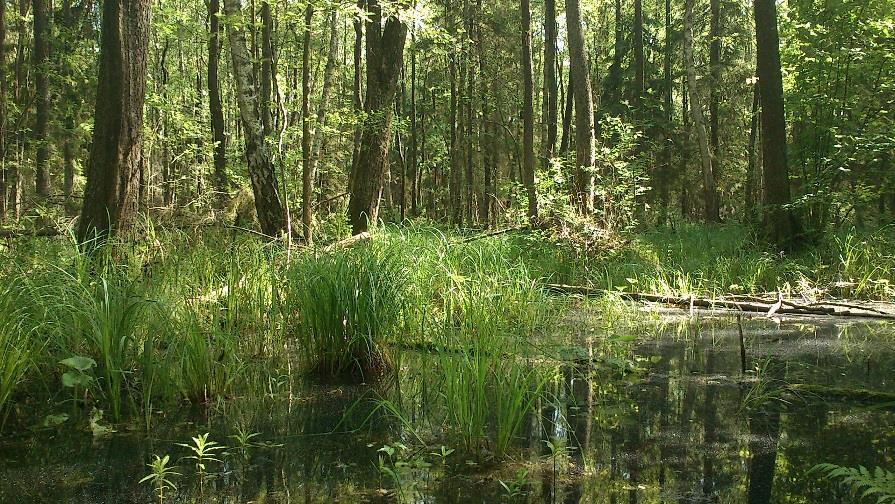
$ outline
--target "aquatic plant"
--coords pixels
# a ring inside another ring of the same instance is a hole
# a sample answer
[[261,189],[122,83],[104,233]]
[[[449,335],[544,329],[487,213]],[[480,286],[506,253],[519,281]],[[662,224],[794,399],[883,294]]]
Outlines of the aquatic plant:
[[388,345],[390,338],[398,332],[405,306],[405,265],[389,248],[370,244],[362,244],[352,249],[330,253],[318,257],[306,256],[289,271],[285,304],[291,331],[297,336],[299,350],[304,364],[309,372],[326,377],[351,377],[362,380],[374,380],[388,372],[392,367],[393,360]]
[[814,466],[807,474],[817,474],[826,480],[837,481],[851,489],[855,494],[859,494],[861,499],[873,499],[879,504],[895,502],[895,473],[879,467],[871,470],[863,466],[853,467],[846,467],[828,463],[823,463]]
[[188,449],[192,454],[185,458],[194,461],[194,465],[199,482],[201,491],[206,475],[207,464],[214,462],[221,463],[222,461],[217,457],[218,453],[226,449],[226,447],[214,441],[209,440],[210,433],[205,433],[192,438],[192,444],[184,443],[178,443],[177,445]]
[[138,483],[149,483],[153,485],[159,504],[164,504],[167,490],[176,491],[177,487],[172,481],[174,476],[182,475],[174,470],[178,468],[175,466],[169,466],[170,460],[170,456],[166,454],[163,458],[155,455],[153,461],[146,465],[150,468],[150,473],[141,479]]

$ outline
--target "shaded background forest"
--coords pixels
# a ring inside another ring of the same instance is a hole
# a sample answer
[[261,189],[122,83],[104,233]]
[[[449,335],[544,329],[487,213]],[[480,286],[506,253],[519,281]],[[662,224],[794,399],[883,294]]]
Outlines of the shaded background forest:
[[[762,184],[759,118],[762,112],[755,90],[755,30],[751,2],[723,0],[655,1],[581,0],[582,34],[592,88],[596,143],[594,195],[601,202],[596,221],[602,231],[685,221],[757,221]],[[464,227],[495,227],[525,222],[525,80],[519,52],[525,46],[518,1],[438,0],[383,8],[403,19],[407,34],[394,105],[394,132],[380,218],[393,221],[419,216]],[[810,235],[838,226],[888,223],[895,212],[893,101],[895,97],[895,13],[889,0],[792,0],[778,5],[793,207]],[[305,218],[324,233],[344,230],[352,161],[357,159],[366,90],[363,3],[247,0],[242,12],[260,114],[282,197],[294,223],[302,220],[302,193],[309,193]],[[249,184],[243,156],[245,130],[239,119],[233,66],[225,31],[240,21],[221,12],[219,2],[151,1],[142,165],[138,201],[141,210],[198,218],[224,206],[228,219],[251,216]],[[5,219],[37,220],[41,226],[77,213],[83,192],[96,96],[102,3],[90,0],[4,0],[2,47],[2,172],[0,210]],[[576,127],[567,14],[562,2],[536,0],[530,6],[534,137],[537,201],[542,222],[568,222],[575,213],[569,195],[575,161]],[[715,191],[707,190],[705,156],[693,118],[698,109],[704,116]],[[315,164],[308,190],[303,191],[303,165]],[[685,45],[688,29],[693,33],[692,66]],[[557,55],[548,50],[555,36]]]

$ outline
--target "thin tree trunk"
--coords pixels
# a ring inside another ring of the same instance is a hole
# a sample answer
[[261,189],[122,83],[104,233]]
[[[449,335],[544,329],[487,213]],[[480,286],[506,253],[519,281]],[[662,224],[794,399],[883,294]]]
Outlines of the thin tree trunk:
[[273,87],[272,81],[274,72],[273,67],[273,44],[272,40],[273,22],[270,5],[270,0],[261,0],[261,7],[260,12],[262,27],[261,45],[260,92],[260,114],[265,136],[270,136],[273,132],[273,122],[271,104],[272,91]]
[[523,123],[523,183],[526,189],[528,202],[528,219],[534,225],[538,219],[538,205],[535,184],[534,122],[534,112],[533,101],[534,89],[532,65],[531,32],[531,21],[530,0],[521,0],[520,4],[522,20],[522,60],[523,82],[523,109],[522,113]]
[[699,146],[703,178],[704,218],[706,222],[719,222],[720,220],[717,202],[716,182],[714,176],[708,134],[706,130],[702,107],[697,85],[697,78],[693,50],[693,8],[694,0],[685,0],[684,34],[684,48],[692,122],[695,129]]
[[364,123],[357,169],[353,178],[348,213],[354,234],[369,230],[370,224],[377,221],[385,174],[388,168],[390,146],[392,135],[393,108],[397,87],[397,82],[403,63],[403,56],[407,27],[398,17],[390,16],[383,22],[382,9],[377,0],[368,0],[367,5],[368,20],[366,25],[367,87],[366,106],[367,118]]
[[83,208],[79,224],[78,237],[83,244],[92,239],[105,240],[111,233],[126,231],[132,224],[137,205],[139,175],[144,162],[142,150],[143,109],[145,97],[150,0],[106,0],[103,4],[101,48],[93,141],[87,169],[87,182]]
[[756,82],[753,92],[753,100],[751,110],[749,139],[747,147],[747,160],[748,158],[745,187],[745,198],[746,222],[752,222],[755,216],[756,200],[756,166],[758,130],[760,125],[759,120],[760,115],[759,110],[760,101],[759,90]]
[[574,100],[574,95],[573,88],[574,84],[572,72],[570,68],[568,79],[568,82],[564,107],[562,131],[563,131],[560,144],[560,153],[564,155],[568,152],[571,143],[572,123]]
[[566,0],[566,10],[571,68],[573,77],[572,87],[575,102],[576,134],[576,167],[574,173],[574,191],[573,198],[582,214],[590,214],[593,208],[594,164],[595,166],[594,110],[588,60],[584,48],[584,40],[582,32],[582,24],[578,0]]
[[459,101],[457,81],[457,71],[456,56],[451,54],[449,63],[450,85],[450,116],[449,121],[451,125],[450,146],[450,165],[451,173],[449,183],[449,190],[451,223],[456,226],[460,226],[462,222],[461,199],[461,191],[460,186],[462,182],[462,175],[459,158],[458,135],[458,103]]
[[7,85],[6,78],[6,24],[5,20],[6,12],[6,0],[0,0],[0,219],[4,219],[7,213],[9,192],[8,177],[6,159]]
[[209,107],[211,122],[212,135],[214,142],[214,187],[217,194],[217,201],[221,206],[228,196],[229,188],[229,182],[226,170],[226,147],[227,141],[219,74],[220,55],[221,53],[220,0],[209,0],[207,4],[209,16],[210,35],[208,45],[208,61],[207,84],[209,95]]
[[[329,43],[329,48],[324,75],[322,95],[316,111],[316,126],[312,135],[314,144],[310,170],[313,174],[317,172],[317,167],[321,160],[327,140],[325,129],[329,104],[335,87],[333,81],[338,61],[339,49],[338,10],[332,8],[329,18],[329,28],[330,32]],[[321,199],[327,191],[327,185],[322,172],[320,178]]]
[[[269,236],[276,236],[287,230],[284,210],[280,199],[274,165],[264,137],[263,126],[258,115],[258,97],[255,92],[253,75],[252,60],[246,42],[245,32],[241,24],[235,23],[229,27],[228,35],[240,115],[245,143],[245,153],[254,196],[257,215],[263,233]],[[239,20],[243,14],[240,0],[224,0],[224,9],[228,17]]]
[[[353,18],[353,25],[355,36],[354,43],[353,62],[354,66],[353,95],[353,102],[355,115],[358,119],[363,115],[365,106],[362,87],[363,83],[363,65],[364,20],[361,13],[366,11],[366,0],[358,0],[356,5],[358,14]],[[349,190],[353,185],[353,179],[356,172],[360,156],[361,141],[363,132],[363,126],[359,124],[355,130],[352,157],[352,162],[351,169],[349,173],[348,182]]]
[[661,174],[658,180],[659,188],[659,224],[664,225],[668,223],[668,211],[671,180],[671,170],[673,138],[673,92],[671,26],[672,21],[671,6],[671,0],[665,0],[665,34],[663,66],[663,80],[664,84],[663,95],[663,111],[666,121],[663,141]]
[[545,123],[543,145],[544,166],[554,157],[557,139],[558,99],[556,70],[557,64],[557,37],[556,0],[545,0],[544,6],[545,12],[544,31],[545,29],[544,56],[544,119]]
[[49,146],[48,131],[50,115],[49,65],[51,28],[51,15],[49,0],[33,0],[34,43],[33,62],[35,70],[35,84],[36,120],[33,134],[36,145],[35,178],[36,192],[39,197],[47,197],[50,191],[49,158]]
[[645,85],[644,50],[643,34],[644,28],[643,23],[642,0],[634,0],[634,7],[633,45],[634,55],[634,67],[635,73],[633,91],[633,103],[636,115],[638,119],[643,118],[642,102]]
[[411,57],[410,114],[411,123],[410,130],[410,165],[411,187],[411,216],[416,217],[419,215],[419,198],[420,200],[418,137],[417,126],[418,122],[417,117],[417,60],[416,37],[416,28],[414,24],[411,31],[411,44],[413,48]]
[[[709,104],[710,120],[710,134],[713,175],[716,180],[720,177],[721,157],[719,130],[720,125],[719,118],[721,75],[721,35],[720,8],[721,0],[710,0],[710,40],[710,100]],[[720,200],[715,203],[720,208]],[[721,197],[717,193],[716,198]]]
[[761,103],[761,136],[763,168],[762,207],[765,233],[772,242],[785,249],[792,249],[797,245],[796,241],[801,233],[801,226],[794,213],[784,206],[791,203],[790,185],[787,159],[786,128],[777,21],[776,4],[774,0],[755,0],[754,11],[756,29],[757,67],[758,84]]
[[303,235],[307,245],[313,245],[313,192],[315,176],[315,167],[312,163],[312,149],[310,106],[311,79],[310,72],[311,33],[314,10],[313,3],[309,2],[305,7],[302,60],[302,143],[303,165],[302,192],[302,213]]

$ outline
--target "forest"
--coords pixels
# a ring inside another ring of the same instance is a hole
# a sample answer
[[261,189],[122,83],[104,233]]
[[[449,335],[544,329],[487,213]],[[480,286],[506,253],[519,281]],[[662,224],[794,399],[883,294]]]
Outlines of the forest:
[[621,502],[830,503],[895,502],[895,120],[895,0],[0,0],[0,502],[611,503]]

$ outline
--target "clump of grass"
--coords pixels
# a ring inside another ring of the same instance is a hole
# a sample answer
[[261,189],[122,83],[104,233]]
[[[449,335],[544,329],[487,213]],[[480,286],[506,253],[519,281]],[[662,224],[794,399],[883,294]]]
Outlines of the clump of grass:
[[301,259],[289,272],[285,305],[290,330],[297,336],[299,352],[308,372],[324,377],[374,380],[387,374],[393,367],[393,358],[388,344],[400,329],[405,305],[406,275],[402,260],[388,247],[372,243],[316,257],[307,256]]
[[9,287],[0,292],[0,432],[3,428],[8,414],[6,406],[13,394],[23,381],[32,362],[32,354],[38,348],[32,332],[23,322],[22,315],[15,301],[16,294]]

